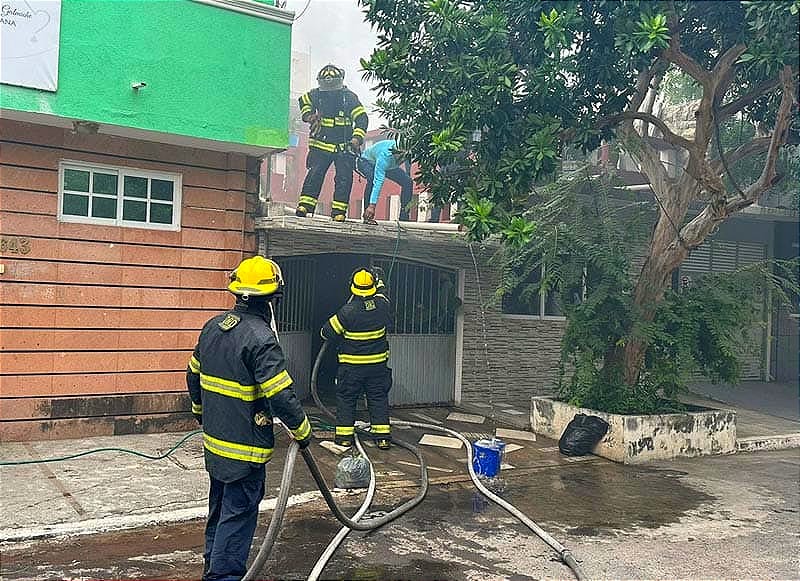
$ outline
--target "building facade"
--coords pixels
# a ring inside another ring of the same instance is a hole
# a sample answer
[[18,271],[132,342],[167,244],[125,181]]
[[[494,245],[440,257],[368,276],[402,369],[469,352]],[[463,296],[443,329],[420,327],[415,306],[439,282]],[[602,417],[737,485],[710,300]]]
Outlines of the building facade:
[[43,90],[3,76],[0,100],[0,440],[42,439],[190,428],[184,376],[187,362],[204,321],[233,304],[226,290],[227,275],[241,259],[256,252],[254,219],[258,204],[260,158],[288,145],[288,99],[292,13],[252,0],[179,0],[165,4],[150,1],[100,2],[61,0],[51,15],[60,25],[56,86]]

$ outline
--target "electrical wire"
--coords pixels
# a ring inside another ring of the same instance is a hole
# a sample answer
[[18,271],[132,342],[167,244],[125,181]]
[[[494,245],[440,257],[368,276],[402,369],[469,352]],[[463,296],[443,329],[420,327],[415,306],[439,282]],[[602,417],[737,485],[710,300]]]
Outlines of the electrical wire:
[[130,454],[150,460],[158,460],[165,459],[177,450],[182,444],[195,435],[202,433],[202,428],[188,433],[166,452],[159,455],[152,455],[128,449],[115,447],[107,447],[92,449],[78,453],[65,456],[33,460],[11,461],[0,461],[0,466],[9,466],[46,463],[65,461],[83,457],[91,454],[103,452],[120,452]]
[[301,12],[294,17],[293,22],[297,22],[305,13],[309,7],[310,6],[311,0],[307,0],[305,5]]

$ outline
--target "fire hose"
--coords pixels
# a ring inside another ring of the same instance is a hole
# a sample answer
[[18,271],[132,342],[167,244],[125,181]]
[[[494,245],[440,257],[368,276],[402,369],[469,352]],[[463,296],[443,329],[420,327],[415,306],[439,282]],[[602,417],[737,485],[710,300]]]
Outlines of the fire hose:
[[[418,448],[394,437],[393,442],[415,454],[419,460],[421,479],[420,492],[413,498],[382,517],[359,520],[370,504],[366,500],[353,519],[348,518],[338,507],[308,447],[302,451],[303,457],[326,503],[337,519],[349,530],[373,531],[397,518],[421,502],[428,490],[427,466]],[[495,494],[481,482],[473,467],[473,453],[471,443],[459,432],[440,426],[425,423],[393,420],[394,425],[440,431],[458,439],[465,445],[467,453],[467,465],[470,476],[478,490],[487,498],[500,506],[525,525],[557,553],[561,561],[570,568],[578,581],[583,581],[586,577],[573,554],[532,520],[510,503]],[[274,544],[285,511],[294,462],[298,445],[291,440],[288,453],[279,495],[269,528],[259,551],[242,581],[252,581],[267,560]],[[335,418],[333,412],[323,404],[319,396],[317,382],[319,369],[327,348],[327,341],[319,351],[311,374],[311,393],[317,407],[330,418]],[[315,566],[309,579],[316,579],[348,531],[341,529]],[[374,492],[374,473],[371,468],[371,487]]]

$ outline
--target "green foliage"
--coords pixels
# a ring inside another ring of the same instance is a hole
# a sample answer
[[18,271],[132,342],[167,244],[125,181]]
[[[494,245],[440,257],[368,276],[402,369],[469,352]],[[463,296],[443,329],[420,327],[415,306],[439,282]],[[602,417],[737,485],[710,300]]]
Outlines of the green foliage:
[[[497,294],[513,292],[533,304],[541,293],[554,292],[567,323],[562,343],[561,396],[573,404],[616,413],[663,413],[678,410],[672,398],[684,389],[692,373],[701,373],[715,381],[736,382],[741,372],[742,345],[753,345],[752,331],[765,316],[764,290],[769,288],[776,301],[789,305],[799,291],[796,261],[773,261],[726,274],[706,275],[684,290],[668,290],[652,322],[644,323],[637,317],[632,298],[633,284],[631,264],[643,248],[657,211],[652,203],[638,201],[632,193],[614,189],[612,184],[586,178],[575,181],[564,178],[538,190],[536,210],[529,215],[536,221],[535,236],[524,246],[507,247],[503,255],[507,275]],[[633,335],[646,338],[648,345],[640,381],[634,386],[624,385],[619,351]],[[531,272],[538,272],[544,264],[545,276],[531,284]]]
[[[655,12],[640,20],[641,12],[619,2],[579,2],[510,0],[361,0],[367,21],[378,31],[378,48],[362,64],[367,79],[375,81],[381,112],[419,168],[418,176],[439,203],[485,198],[495,205],[498,212],[518,215],[524,211],[531,187],[550,178],[558,168],[563,133],[568,130],[583,148],[590,149],[612,135],[613,127],[600,128],[599,118],[619,113],[628,101],[633,80],[651,58],[638,49],[663,41],[663,14]],[[619,25],[618,16],[631,22],[631,34],[647,32],[647,38],[639,36],[630,51],[613,48]],[[498,232],[506,222],[500,219],[496,224]]]
[[[669,294],[655,321],[643,324],[633,303],[634,250],[647,246],[656,209],[628,194],[608,196],[609,184],[592,183],[576,191],[575,184],[555,179],[565,150],[590,151],[615,135],[613,122],[630,102],[641,72],[658,68],[675,33],[680,35],[680,49],[698,66],[709,73],[727,50],[742,42],[748,48],[722,85],[727,90],[716,103],[721,107],[770,82],[783,65],[797,63],[797,0],[782,2],[713,1],[685,2],[518,0],[360,0],[366,19],[378,33],[378,45],[369,59],[361,60],[365,78],[372,81],[380,96],[377,104],[403,149],[418,166],[416,178],[428,188],[436,204],[459,202],[459,218],[473,241],[499,234],[505,243],[509,275],[499,293],[521,286],[521,295],[535,301],[542,293],[556,293],[567,321],[562,360],[575,371],[572,381],[564,383],[565,396],[611,411],[656,409],[664,387],[669,393],[682,385],[679,373],[690,354],[696,366],[724,378],[736,375],[730,348],[729,319],[721,310],[734,299],[714,293],[694,298]],[[751,101],[736,119],[740,127],[723,127],[720,142],[738,129],[743,136],[753,128],[772,127],[780,97],[773,91]],[[639,384],[623,385],[620,351],[633,336],[652,343]],[[679,72],[672,73],[676,92],[699,97],[698,86]],[[673,316],[689,317],[691,330],[676,331],[669,323]],[[716,327],[702,317],[701,300],[721,319]],[[544,266],[544,277],[532,284],[529,274]]]
[[671,68],[666,73],[661,85],[661,92],[665,99],[667,105],[675,105],[700,99],[702,96],[702,87],[691,77],[687,74],[677,69]]

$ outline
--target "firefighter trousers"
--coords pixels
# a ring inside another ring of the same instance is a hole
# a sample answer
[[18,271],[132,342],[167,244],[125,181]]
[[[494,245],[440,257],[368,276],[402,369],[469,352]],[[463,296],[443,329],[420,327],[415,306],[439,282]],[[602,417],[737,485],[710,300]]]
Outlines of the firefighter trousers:
[[258,514],[258,506],[264,495],[265,487],[265,467],[260,467],[245,478],[231,482],[223,482],[210,477],[209,512],[205,532],[205,544],[203,581],[239,581],[247,572],[247,560],[256,527]]
[[340,364],[337,376],[337,419],[336,432],[337,440],[347,439],[352,440],[357,402],[362,393],[366,392],[372,434],[375,439],[390,439],[390,434],[388,394],[392,384],[392,377],[391,370],[385,363],[364,365]]
[[306,165],[308,169],[302,187],[298,206],[303,208],[306,212],[313,213],[327,172],[332,162],[335,166],[334,189],[334,199],[332,203],[331,217],[346,216],[353,182],[354,155],[344,152],[329,152],[313,147],[308,152]]

